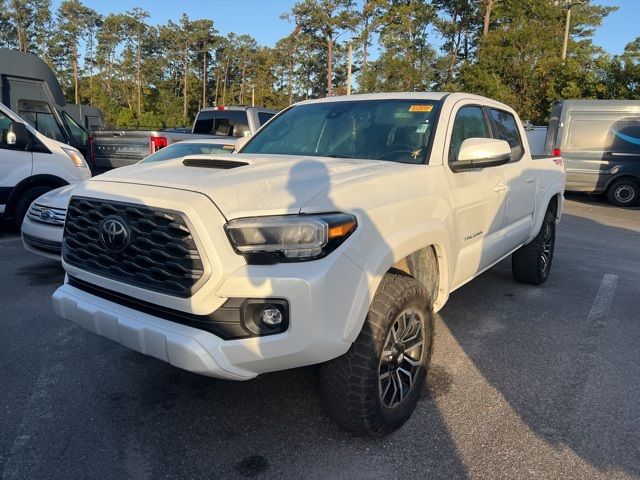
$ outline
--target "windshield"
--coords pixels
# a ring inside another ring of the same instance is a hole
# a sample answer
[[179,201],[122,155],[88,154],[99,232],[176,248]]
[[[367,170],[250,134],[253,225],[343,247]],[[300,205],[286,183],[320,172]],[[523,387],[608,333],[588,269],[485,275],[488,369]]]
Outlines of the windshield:
[[242,153],[316,156],[381,160],[416,164],[424,163],[428,142],[432,134],[437,102],[429,100],[357,100],[306,104],[295,106],[273,119],[242,149]]
[[168,160],[190,155],[207,154],[228,154],[232,153],[235,147],[234,143],[228,144],[189,143],[178,143],[172,144],[147,157],[138,163],[147,163]]

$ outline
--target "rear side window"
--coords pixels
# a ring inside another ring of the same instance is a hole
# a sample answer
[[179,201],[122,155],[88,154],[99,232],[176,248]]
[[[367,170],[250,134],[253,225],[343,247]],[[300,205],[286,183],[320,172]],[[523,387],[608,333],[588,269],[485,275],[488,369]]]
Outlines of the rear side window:
[[265,112],[258,112],[258,117],[260,125],[261,125],[265,124],[268,120],[274,116],[276,114]]
[[523,147],[516,119],[511,113],[502,110],[494,109],[490,109],[490,114],[494,127],[494,137],[497,139],[507,141],[511,149],[511,161],[518,161],[523,156]]
[[245,111],[226,110],[206,110],[199,113],[194,126],[193,133],[221,136],[226,136],[241,137],[245,135],[245,132],[250,132],[248,124],[247,115]]
[[469,138],[491,138],[482,107],[476,106],[468,106],[460,109],[457,113],[454,122],[451,139],[449,161],[451,162],[457,159],[463,141]]

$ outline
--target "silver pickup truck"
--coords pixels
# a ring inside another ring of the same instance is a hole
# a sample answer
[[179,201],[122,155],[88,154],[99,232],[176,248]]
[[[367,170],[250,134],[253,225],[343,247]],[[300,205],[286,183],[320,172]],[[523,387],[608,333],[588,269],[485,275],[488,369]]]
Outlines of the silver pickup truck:
[[191,129],[145,130],[105,130],[92,132],[90,153],[88,159],[94,172],[100,173],[111,169],[136,163],[152,153],[170,144],[180,141],[199,138],[212,138],[219,139],[221,143],[234,144],[237,138],[252,135],[263,124],[278,112],[274,110],[257,107],[233,107],[219,106],[204,109],[199,112]]

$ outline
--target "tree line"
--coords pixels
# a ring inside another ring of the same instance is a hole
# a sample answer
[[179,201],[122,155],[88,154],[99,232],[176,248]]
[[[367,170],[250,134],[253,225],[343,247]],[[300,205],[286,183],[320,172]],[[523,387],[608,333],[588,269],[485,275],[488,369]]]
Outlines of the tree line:
[[[573,5],[567,0],[301,0],[280,17],[291,25],[291,32],[271,47],[261,45],[248,34],[219,35],[214,19],[191,20],[186,14],[160,25],[149,24],[149,12],[137,7],[124,12],[101,15],[78,0],[63,0],[53,12],[51,0],[0,0],[0,46],[37,54],[54,69],[70,102],[95,105],[103,111],[108,124],[124,127],[164,127],[189,125],[196,112],[204,106],[250,104],[281,108],[299,100],[346,93],[349,51],[353,52],[353,93],[392,91],[467,91],[495,98],[513,106],[523,118],[539,123],[545,122],[552,102],[567,98],[640,98],[640,37],[630,41],[622,55],[610,55],[593,43],[594,32],[614,9],[589,0]],[[561,59],[567,8],[572,7],[567,59]]]

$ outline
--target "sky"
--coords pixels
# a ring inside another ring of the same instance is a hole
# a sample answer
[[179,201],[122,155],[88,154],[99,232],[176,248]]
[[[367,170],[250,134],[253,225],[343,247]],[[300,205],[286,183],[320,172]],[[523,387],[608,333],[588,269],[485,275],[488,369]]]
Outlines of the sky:
[[[262,45],[273,46],[277,40],[285,36],[293,30],[293,25],[279,18],[281,14],[290,10],[296,0],[236,0],[232,2],[217,0],[181,0],[177,3],[169,0],[138,0],[134,3],[129,0],[83,0],[83,3],[104,15],[128,10],[135,6],[139,6],[150,13],[150,23],[161,24],[170,19],[177,22],[184,11],[191,19],[208,18],[213,19],[215,27],[222,34],[233,32],[240,34],[246,33],[251,35]],[[595,43],[612,54],[621,54],[626,45],[640,35],[638,20],[640,16],[640,0],[592,0],[595,4],[619,6],[618,11],[609,15],[594,37]],[[53,0],[56,8],[60,0]],[[433,42],[439,43],[437,37]]]

